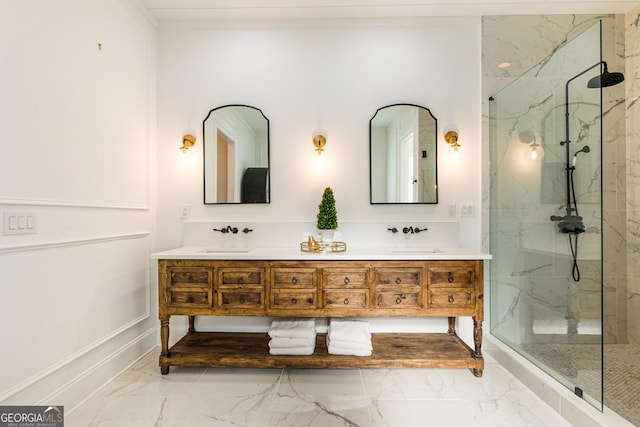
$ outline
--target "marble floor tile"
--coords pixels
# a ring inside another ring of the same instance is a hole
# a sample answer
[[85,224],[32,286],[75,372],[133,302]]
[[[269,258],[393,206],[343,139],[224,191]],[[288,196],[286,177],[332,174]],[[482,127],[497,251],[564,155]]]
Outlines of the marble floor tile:
[[335,426],[370,427],[457,427],[571,426],[567,422],[489,356],[485,360],[486,367],[482,378],[475,378],[468,369],[244,369],[172,367],[168,375],[162,377],[157,363],[158,351],[153,351],[116,379],[66,416],[66,427],[167,426],[228,426],[331,427]]

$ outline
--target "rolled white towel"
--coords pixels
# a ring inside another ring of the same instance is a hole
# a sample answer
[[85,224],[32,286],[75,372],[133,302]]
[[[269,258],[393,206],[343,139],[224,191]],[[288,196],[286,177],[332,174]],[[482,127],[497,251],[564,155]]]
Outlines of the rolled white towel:
[[302,318],[296,318],[294,319],[277,319],[273,320],[268,333],[271,338],[279,337],[300,338],[306,338],[315,337],[316,333],[315,326],[315,319],[313,318],[306,319]]
[[302,347],[279,348],[270,348],[269,353],[273,355],[309,355],[314,354],[315,346],[300,346]]
[[329,323],[328,334],[332,339],[345,341],[349,341],[361,343],[366,343],[371,341],[371,335],[368,321],[349,319],[338,319],[332,318]]
[[270,339],[269,344],[269,348],[287,348],[306,347],[310,346],[314,347],[316,342],[315,336],[312,338],[301,338],[279,337],[275,337]]

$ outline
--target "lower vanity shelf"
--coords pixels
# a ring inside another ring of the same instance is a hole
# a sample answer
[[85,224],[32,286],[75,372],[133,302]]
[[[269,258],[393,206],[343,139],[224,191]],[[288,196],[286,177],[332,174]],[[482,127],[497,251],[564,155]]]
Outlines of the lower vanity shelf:
[[268,346],[269,336],[265,333],[235,333],[193,332],[186,335],[170,349],[168,356],[160,356],[160,364],[163,368],[163,373],[167,374],[170,366],[243,367],[268,368],[451,368],[471,368],[475,375],[481,374],[484,366],[484,360],[473,356],[473,350],[469,347],[455,334],[439,333],[372,333],[373,352],[371,356],[355,356],[333,355],[328,353],[326,343],[326,334],[317,334],[315,354],[302,356],[292,355],[270,355]]

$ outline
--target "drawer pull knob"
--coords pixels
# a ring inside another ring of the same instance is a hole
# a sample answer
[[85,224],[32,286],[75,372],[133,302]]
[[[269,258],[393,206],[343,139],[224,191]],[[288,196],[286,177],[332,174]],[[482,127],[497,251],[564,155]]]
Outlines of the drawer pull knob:
[[187,281],[190,282],[192,281],[192,277],[191,274],[187,274]]
[[298,280],[296,277],[293,277],[291,281],[292,284],[297,284]]
[[240,297],[239,301],[242,305],[243,304],[245,303],[245,299],[244,297]]
[[454,298],[453,295],[449,294],[448,297],[448,301],[449,303],[453,303],[454,302]]
[[343,302],[346,306],[347,305],[349,304],[349,299],[347,298],[345,298]]
[[397,284],[400,284],[401,283],[401,279],[402,278],[398,277],[395,279],[395,283]]
[[291,301],[292,305],[293,305],[297,304],[297,300],[296,298],[292,298]]
[[448,272],[448,279],[447,279],[449,283],[455,282],[453,281],[455,280],[452,273],[450,272]]
[[400,297],[397,297],[395,301],[396,303],[397,304],[401,304],[402,300]]
[[238,283],[240,284],[243,284],[244,283],[244,279],[245,278],[241,277],[238,279]]
[[348,277],[345,277],[344,280],[344,284],[349,284],[350,281]]
[[187,298],[187,302],[189,303],[193,303],[194,302],[194,298],[190,293]]

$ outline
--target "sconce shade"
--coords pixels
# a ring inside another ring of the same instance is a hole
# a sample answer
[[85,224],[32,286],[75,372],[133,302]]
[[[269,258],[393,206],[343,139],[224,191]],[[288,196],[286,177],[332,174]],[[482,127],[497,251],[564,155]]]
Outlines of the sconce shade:
[[188,149],[194,146],[196,141],[196,137],[192,134],[186,133],[188,134],[183,135],[182,140],[182,145],[180,149],[184,155],[186,153]]
[[455,130],[451,130],[446,133],[444,137],[446,142],[454,149],[454,152],[457,152],[460,145],[458,142],[458,134]]

